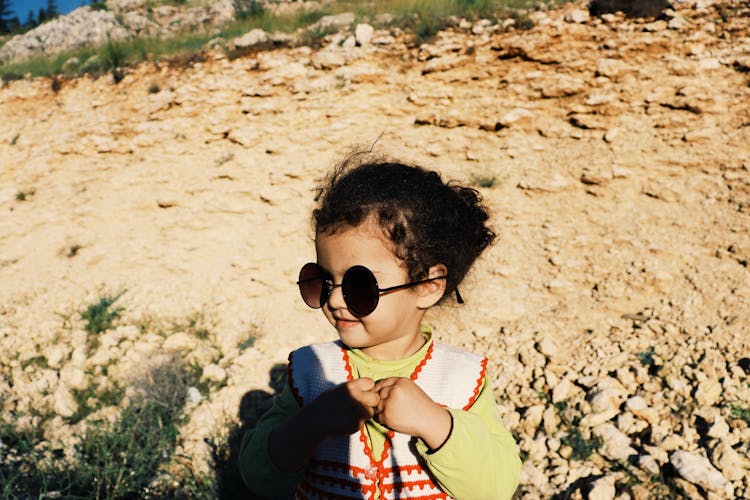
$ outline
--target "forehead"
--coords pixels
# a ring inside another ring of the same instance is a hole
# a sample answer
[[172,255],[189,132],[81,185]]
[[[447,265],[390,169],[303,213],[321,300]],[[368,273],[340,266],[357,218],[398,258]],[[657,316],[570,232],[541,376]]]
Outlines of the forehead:
[[373,272],[378,271],[384,272],[405,267],[403,263],[395,254],[391,244],[377,224],[369,222],[355,227],[341,228],[335,232],[331,231],[320,232],[316,233],[315,242],[318,264],[334,274],[345,272],[350,266],[361,265],[370,268]]

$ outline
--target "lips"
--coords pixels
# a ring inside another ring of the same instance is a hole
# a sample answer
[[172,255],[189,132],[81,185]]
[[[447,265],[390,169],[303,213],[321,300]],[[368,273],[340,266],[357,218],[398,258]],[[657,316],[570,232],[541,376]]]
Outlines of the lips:
[[335,325],[337,329],[343,329],[350,328],[359,324],[360,322],[356,320],[351,320],[335,317]]

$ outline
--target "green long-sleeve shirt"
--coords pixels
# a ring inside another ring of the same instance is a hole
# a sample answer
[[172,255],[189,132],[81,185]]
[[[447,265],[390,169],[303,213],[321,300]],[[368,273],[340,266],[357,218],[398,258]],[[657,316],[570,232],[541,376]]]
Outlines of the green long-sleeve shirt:
[[[450,495],[458,499],[495,500],[511,497],[518,484],[521,464],[513,437],[504,427],[497,410],[491,388],[485,378],[478,398],[469,410],[448,409],[453,419],[453,428],[447,441],[435,452],[430,452],[422,440],[417,440],[417,452],[423,457],[439,486]],[[269,457],[267,443],[270,433],[300,409],[289,385],[275,398],[273,406],[261,419],[255,429],[248,431],[242,440],[239,462],[240,471],[246,484],[255,493],[276,499],[289,497],[301,478],[302,472],[289,473],[279,470]],[[410,357],[400,360],[388,361],[374,360],[355,348],[348,352],[355,378],[368,377],[377,380],[389,377],[409,377],[417,365],[424,358],[433,340],[427,332],[425,345]],[[374,456],[380,456],[384,446],[387,429],[371,418],[364,427]]]

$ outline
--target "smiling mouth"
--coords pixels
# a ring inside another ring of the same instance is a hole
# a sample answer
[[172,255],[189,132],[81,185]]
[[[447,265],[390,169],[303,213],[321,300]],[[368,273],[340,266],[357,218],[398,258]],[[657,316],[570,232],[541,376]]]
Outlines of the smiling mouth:
[[360,321],[353,320],[349,320],[337,318],[335,318],[335,322],[336,328],[341,329],[351,328],[352,327],[360,323],[358,322]]

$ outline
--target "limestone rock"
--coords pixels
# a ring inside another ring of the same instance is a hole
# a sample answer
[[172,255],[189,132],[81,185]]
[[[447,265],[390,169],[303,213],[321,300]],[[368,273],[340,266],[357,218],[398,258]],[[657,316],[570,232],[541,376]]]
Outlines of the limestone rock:
[[610,377],[606,377],[601,380],[593,390],[589,393],[588,398],[591,405],[592,411],[598,413],[615,409],[619,411],[620,406],[627,398],[627,392],[617,380]]
[[660,473],[660,468],[657,462],[652,456],[648,454],[644,454],[639,456],[637,460],[638,467],[647,472],[655,476]]
[[588,500],[611,500],[615,498],[615,476],[610,474],[598,479],[594,481],[588,494]]
[[320,69],[331,69],[340,67],[346,65],[348,61],[347,54],[343,48],[335,47],[329,47],[316,53],[312,58],[312,62],[315,68]]
[[721,415],[717,415],[708,431],[708,436],[713,438],[722,440],[728,436],[730,431],[729,425],[726,421]]
[[556,75],[556,76],[542,83],[540,88],[542,96],[546,98],[557,98],[575,95],[584,91],[587,87],[585,81],[579,78],[565,75]]
[[602,442],[600,453],[611,460],[620,461],[627,461],[631,455],[637,455],[636,449],[632,448],[630,439],[613,425],[609,423],[604,423],[592,429],[593,434],[600,438]]
[[676,450],[670,456],[670,462],[682,478],[709,491],[726,494],[729,498],[733,495],[734,489],[732,485],[710,462],[707,458],[697,454],[682,450]]
[[621,60],[609,58],[598,59],[595,74],[598,76],[604,76],[614,81],[630,70],[629,66]]
[[7,63],[15,62],[37,56],[49,56],[89,45],[97,45],[106,43],[109,38],[116,41],[126,39],[128,34],[124,27],[120,25],[112,12],[99,10],[93,10],[87,5],[74,10],[67,15],[55,18],[23,34],[14,36],[4,45],[0,49],[0,61]]
[[365,23],[361,23],[356,26],[355,31],[355,37],[357,45],[362,46],[367,46],[371,43],[374,31],[374,28],[370,25]]
[[428,60],[424,65],[422,69],[422,74],[425,75],[430,73],[446,71],[455,67],[461,63],[461,57],[451,55],[447,56],[439,57]]
[[258,44],[265,43],[268,39],[268,35],[264,30],[255,28],[230,42],[230,48],[237,50],[247,49]]
[[347,12],[334,15],[328,15],[321,18],[315,23],[309,26],[307,29],[313,31],[318,30],[323,31],[344,28],[352,25],[355,21],[355,14],[351,12]]
[[225,370],[219,366],[215,364],[209,364],[203,368],[202,378],[212,382],[220,384],[225,382],[227,378],[227,374]]
[[695,398],[700,406],[711,406],[715,404],[720,400],[723,389],[720,382],[714,379],[706,379],[698,384],[695,394]]
[[179,332],[171,335],[165,339],[162,348],[166,351],[187,351],[196,347],[196,343],[194,338],[184,332]]
[[523,108],[513,108],[513,109],[505,113],[498,119],[496,127],[505,128],[513,126],[523,126],[532,124],[534,114],[532,112]]
[[659,414],[657,410],[648,406],[648,405],[644,398],[640,396],[634,396],[629,398],[628,398],[625,404],[626,408],[634,415],[644,420],[654,427],[659,422]]
[[53,411],[58,415],[65,417],[70,417],[76,413],[78,406],[70,390],[63,384],[60,384],[54,394]]
[[582,24],[588,22],[590,18],[589,11],[582,9],[573,9],[564,14],[564,19],[566,22],[573,23]]
[[724,440],[720,440],[713,448],[711,454],[711,460],[721,471],[724,477],[730,481],[737,481],[749,476],[750,472],[750,459],[742,455],[730,445],[728,441]]

